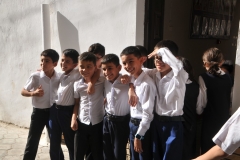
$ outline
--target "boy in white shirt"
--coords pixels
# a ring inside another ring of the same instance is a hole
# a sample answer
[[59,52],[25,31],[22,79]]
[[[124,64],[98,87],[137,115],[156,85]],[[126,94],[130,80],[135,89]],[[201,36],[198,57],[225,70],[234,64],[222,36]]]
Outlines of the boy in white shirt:
[[105,160],[112,160],[117,159],[121,160],[126,159],[126,145],[128,141],[129,131],[129,125],[130,114],[129,116],[130,111],[130,107],[128,103],[128,96],[129,84],[122,84],[120,80],[122,75],[119,73],[121,69],[121,65],[120,65],[118,56],[114,54],[108,54],[103,57],[102,62],[102,67],[103,73],[107,80],[105,82],[105,90],[106,102],[105,106],[106,114],[104,118],[103,131],[103,151]]
[[93,77],[94,73],[97,69],[96,62],[96,58],[93,54],[89,52],[85,52],[80,55],[78,61],[79,71],[82,76],[82,78],[74,83],[74,94],[75,102],[71,126],[73,130],[77,130],[74,141],[75,144],[74,149],[74,159],[83,160],[89,145],[91,150],[93,159],[96,160],[103,160],[102,145],[102,134],[102,130],[104,111],[103,103],[104,99],[103,95],[104,85],[104,78],[100,77],[94,86],[96,92],[91,95],[87,94],[88,83],[91,82],[91,78]]
[[188,74],[186,72],[183,68],[182,62],[176,58],[178,55],[178,48],[176,44],[172,41],[168,40],[164,40],[157,43],[155,47],[153,52],[149,56],[149,58],[154,57],[154,60],[156,68],[152,70],[146,72],[152,77],[155,82],[157,89],[158,94],[156,100],[155,112],[154,119],[152,123],[153,139],[153,159],[156,160],[162,159],[163,160],[181,160],[183,148],[183,127],[182,123],[183,119],[182,117],[183,113],[184,97],[186,88],[185,84],[188,78]]
[[147,159],[145,160],[151,159],[152,155],[151,150],[150,128],[150,124],[153,118],[153,111],[156,91],[154,82],[144,71],[143,73],[142,67],[144,60],[138,48],[134,46],[130,46],[125,48],[120,55],[124,68],[127,72],[131,74],[133,83],[135,88],[135,91],[138,97],[138,102],[136,106],[131,106],[131,119],[129,123],[130,130],[130,134],[129,134],[131,158],[133,160],[142,160]]
[[58,62],[59,56],[56,51],[51,49],[46,49],[41,54],[41,67],[42,71],[33,73],[29,78],[21,93],[24,96],[28,97],[32,97],[33,113],[32,111],[29,133],[24,155],[23,158],[25,160],[34,160],[36,156],[37,151],[40,138],[43,130],[45,126],[49,131],[49,118],[50,108],[53,104],[55,100],[59,83],[59,75],[55,72],[54,67],[56,67]]

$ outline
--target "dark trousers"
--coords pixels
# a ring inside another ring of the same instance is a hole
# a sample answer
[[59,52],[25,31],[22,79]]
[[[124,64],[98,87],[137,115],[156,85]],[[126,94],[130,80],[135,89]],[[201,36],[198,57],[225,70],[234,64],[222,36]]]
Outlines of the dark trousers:
[[51,107],[50,112],[50,119],[49,123],[50,127],[50,154],[51,160],[63,160],[63,153],[61,148],[62,132],[64,136],[65,143],[68,149],[69,155],[70,160],[73,160],[74,158],[74,140],[75,130],[74,132],[71,128],[71,122],[73,110],[74,105],[70,106],[59,106],[55,104]]
[[184,122],[183,121],[184,133],[184,144],[183,151],[182,160],[190,160],[196,157],[197,156],[195,152],[196,152],[196,125],[189,125]]
[[183,144],[183,128],[182,121],[159,121],[155,115],[153,122],[152,123],[152,128],[153,148],[153,159],[156,160],[181,160],[182,158]]
[[130,131],[129,137],[130,145],[130,150],[131,160],[150,160],[152,159],[152,155],[151,134],[149,129],[146,133],[145,132],[144,138],[145,139],[141,140],[143,152],[141,153],[136,152],[134,149],[134,142],[135,136],[139,127],[139,124],[141,120],[140,119],[138,124],[137,124],[130,121],[129,123]]
[[114,118],[114,116],[111,120],[106,116],[104,117],[103,132],[103,146],[104,160],[125,160],[126,158],[126,146],[128,141],[129,131],[129,120],[130,116],[128,115],[126,116],[118,116],[118,118]]
[[49,119],[49,108],[45,109],[41,109],[33,108],[33,112],[32,112],[30,125],[27,142],[23,158],[23,160],[34,160],[36,156],[41,135],[44,128],[46,125],[46,127],[49,132],[49,123],[48,125]]
[[102,137],[102,130],[103,122],[93,125],[91,124],[87,125],[78,121],[78,129],[75,135],[74,144],[74,160],[84,160],[84,157],[87,151],[88,147],[90,147],[93,159],[96,160],[103,160],[103,156]]

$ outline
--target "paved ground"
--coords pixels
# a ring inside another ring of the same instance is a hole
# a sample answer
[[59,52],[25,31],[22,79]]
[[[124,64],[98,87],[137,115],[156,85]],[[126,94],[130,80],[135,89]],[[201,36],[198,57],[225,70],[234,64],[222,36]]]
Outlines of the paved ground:
[[[28,129],[24,128],[21,128],[11,124],[7,124],[2,122],[0,122],[0,160],[22,160],[23,155],[25,147],[27,141]],[[43,134],[40,142],[37,155],[36,160],[50,160],[49,153],[49,146],[46,142],[45,139],[45,135]],[[68,160],[69,158],[67,149],[65,145],[61,145],[64,152],[65,159]]]
[[[21,160],[24,152],[25,146],[27,141],[28,129],[24,128],[21,128],[11,124],[7,124],[2,122],[0,122],[0,160]],[[49,153],[49,146],[46,142],[45,139],[45,135],[43,134],[40,142],[36,160],[50,160]],[[226,160],[240,160],[240,149],[239,149],[232,155],[225,159]],[[69,160],[68,152],[66,147],[63,143],[62,147],[64,154],[66,160]],[[129,155],[127,155],[127,156],[129,160]]]

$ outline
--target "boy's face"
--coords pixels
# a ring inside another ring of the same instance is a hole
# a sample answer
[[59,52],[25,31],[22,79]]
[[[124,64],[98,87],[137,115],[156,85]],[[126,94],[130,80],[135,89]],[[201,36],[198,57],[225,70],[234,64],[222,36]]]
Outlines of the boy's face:
[[86,78],[90,78],[90,80],[93,75],[96,69],[96,67],[93,62],[89,61],[80,61],[78,62],[79,70],[80,74],[86,79]]
[[102,64],[102,68],[103,74],[106,78],[106,79],[112,83],[118,78],[120,70],[121,70],[121,65],[116,66],[115,64],[111,62],[111,63]]
[[64,70],[65,74],[69,74],[77,65],[77,63],[74,63],[72,59],[73,58],[68,57],[63,54],[61,58],[61,68],[63,72]]
[[134,56],[134,54],[128,54],[130,55],[125,55],[121,56],[121,58],[123,65],[124,69],[129,73],[136,78],[139,76],[142,70],[141,69],[143,63],[143,59],[142,57],[138,58],[139,57]]
[[41,56],[41,61],[40,66],[41,64],[41,69],[45,72],[52,71],[54,68],[55,67],[57,66],[57,62],[53,62],[51,58],[46,56]]
[[98,69],[101,68],[101,64],[102,56],[98,54],[94,54],[96,58],[96,65]]
[[155,56],[154,58],[154,62],[157,70],[161,73],[162,76],[166,75],[167,73],[171,71],[171,67],[167,64],[162,61],[162,57],[158,56]]

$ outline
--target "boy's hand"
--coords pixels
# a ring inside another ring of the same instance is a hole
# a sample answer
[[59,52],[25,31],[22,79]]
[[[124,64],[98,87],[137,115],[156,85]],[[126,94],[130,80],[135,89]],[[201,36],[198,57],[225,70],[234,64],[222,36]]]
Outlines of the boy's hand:
[[42,97],[44,94],[44,92],[41,85],[33,92],[32,91],[32,96]]
[[126,75],[122,75],[121,78],[121,82],[122,84],[126,84],[130,83],[131,79],[130,76]]
[[71,127],[73,131],[74,131],[78,130],[78,126],[77,119],[72,119],[71,123]]
[[142,153],[143,152],[142,147],[142,145],[141,140],[140,140],[136,138],[134,140],[134,150],[139,153]]
[[95,90],[95,88],[92,84],[91,82],[89,83],[88,84],[87,92],[89,95],[94,94]]
[[136,95],[134,87],[132,83],[130,83],[129,86],[130,87],[128,93],[129,97],[129,101],[127,102],[132,106],[136,106],[138,102],[138,96]]
[[157,54],[158,49],[155,49],[153,52],[148,55],[148,57],[149,59],[158,55]]

